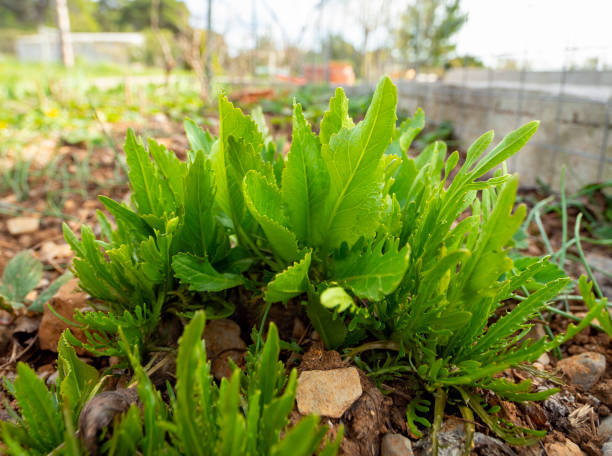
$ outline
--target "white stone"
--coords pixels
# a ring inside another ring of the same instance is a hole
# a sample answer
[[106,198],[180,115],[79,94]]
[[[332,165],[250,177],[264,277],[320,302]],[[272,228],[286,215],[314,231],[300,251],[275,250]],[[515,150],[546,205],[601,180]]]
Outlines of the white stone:
[[340,418],[344,413],[363,393],[358,371],[355,367],[346,368],[327,370],[316,370],[304,371],[299,375],[296,395],[296,399],[299,412],[303,415],[313,414],[335,418]]

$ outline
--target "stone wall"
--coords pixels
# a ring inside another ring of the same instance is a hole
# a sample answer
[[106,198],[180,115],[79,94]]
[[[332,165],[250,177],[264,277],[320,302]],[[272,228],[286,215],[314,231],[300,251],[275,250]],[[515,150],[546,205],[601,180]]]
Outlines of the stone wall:
[[[400,82],[398,86],[398,108],[405,114],[412,113],[418,106],[423,108],[430,123],[437,123],[446,120],[452,122],[459,146],[464,151],[479,136],[489,129],[495,130],[497,143],[508,132],[529,121],[536,119],[542,121],[539,130],[525,148],[509,161],[509,169],[513,172],[519,172],[522,187],[533,187],[540,181],[558,191],[562,166],[566,165],[566,185],[569,191],[575,191],[587,184],[608,180],[612,180],[612,139],[610,134],[612,107],[610,74],[573,76],[573,80],[581,82],[579,87],[568,83],[567,74],[560,92],[523,84],[527,80],[536,80],[543,85],[560,77],[558,73],[530,74],[523,75],[522,82],[516,87],[510,83],[506,84],[498,76],[496,85],[489,78],[485,84],[481,83],[484,69],[480,78],[464,78],[458,83],[456,78],[434,83]],[[348,91],[362,93],[373,88],[360,85]],[[509,74],[506,79],[517,81],[516,75]]]

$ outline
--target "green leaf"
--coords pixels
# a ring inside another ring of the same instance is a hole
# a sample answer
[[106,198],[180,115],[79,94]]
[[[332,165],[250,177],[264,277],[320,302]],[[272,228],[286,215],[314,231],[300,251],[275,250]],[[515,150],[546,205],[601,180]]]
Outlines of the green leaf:
[[329,186],[329,174],[322,157],[319,142],[302,114],[302,106],[294,103],[292,142],[283,173],[282,182],[282,197],[289,219],[289,225],[299,240],[307,240],[310,244],[315,243],[314,214],[320,213],[323,209]]
[[272,140],[269,135],[269,130],[265,118],[262,107],[258,105],[251,112],[251,117],[256,124],[260,133],[264,139],[266,143]]
[[413,117],[405,120],[400,126],[399,130],[400,136],[399,134],[400,147],[402,151],[407,151],[415,138],[423,129],[425,125],[425,115],[422,109],[418,108]]
[[390,294],[396,289],[403,277],[409,264],[410,249],[408,245],[399,250],[399,239],[378,240],[364,250],[353,251],[345,258],[341,260],[334,260],[333,265],[334,277],[338,282],[352,290],[358,297],[375,301],[381,300],[385,296]]
[[341,287],[330,287],[324,291],[321,295],[320,300],[322,305],[327,308],[337,311],[339,313],[341,313],[347,309],[352,308],[355,306],[353,298]]
[[421,108],[418,108],[413,116],[404,120],[394,134],[392,142],[386,150],[386,154],[393,154],[399,157],[403,156],[409,149],[413,141],[416,137],[423,129],[425,125],[425,115]]
[[202,151],[197,151],[191,164],[184,182],[185,201],[183,225],[179,237],[184,249],[198,256],[214,255],[217,247],[224,242],[218,238],[219,234],[213,209],[214,199],[214,183],[211,168]]
[[[481,161],[478,164],[471,173],[476,177],[480,177],[513,155],[524,146],[529,139],[535,134],[539,126],[539,121],[532,121],[513,131],[506,135],[500,143]],[[482,138],[482,143],[476,148],[479,149],[490,139],[492,140],[492,134],[488,137],[486,133]],[[477,153],[474,150],[474,155]]]
[[257,221],[262,228],[274,252],[281,258],[286,261],[293,261],[299,258],[299,251],[296,237],[286,226],[286,218],[282,208],[282,199],[280,191],[277,187],[257,171],[251,170],[245,175],[243,186],[244,195],[247,206],[252,215]]
[[596,309],[601,308],[601,312],[599,316],[596,317],[601,327],[612,338],[612,316],[607,304],[607,298],[604,298],[597,300],[592,290],[593,284],[592,282],[588,282],[586,276],[582,275],[579,279],[579,290],[585,304],[590,311],[594,311]]
[[40,294],[28,308],[29,311],[36,312],[42,312],[44,304],[52,298],[58,292],[60,288],[74,278],[74,276],[71,272],[67,271],[59,277],[46,289]]
[[98,373],[97,369],[80,360],[76,355],[74,348],[68,342],[64,333],[58,343],[58,376],[59,392],[65,407],[67,406],[71,412],[73,421],[77,419],[82,408],[88,399],[88,395],[93,389],[98,378]]
[[272,303],[281,301],[285,304],[290,299],[307,291],[309,281],[308,274],[311,262],[311,252],[307,251],[302,259],[296,262],[291,266],[285,270],[277,274],[269,283],[266,289],[265,296],[266,301]]
[[44,383],[29,366],[21,362],[17,366],[17,378],[14,383],[15,391],[15,397],[19,405],[22,417],[33,447],[44,453],[50,452],[63,442],[63,436],[64,426],[62,414],[53,396],[47,389]]
[[494,345],[503,341],[510,336],[522,326],[530,318],[546,305],[547,301],[555,296],[567,285],[569,278],[565,278],[551,282],[522,301],[513,309],[490,326],[485,333],[472,348],[473,353],[480,353]]
[[349,102],[342,88],[338,87],[335,92],[335,95],[330,99],[329,108],[325,113],[321,121],[319,137],[321,144],[329,144],[331,137],[343,128],[349,129],[353,127],[353,122],[348,113],[348,106]]
[[[202,378],[198,378],[198,369],[204,368],[206,361],[206,352],[203,346],[202,335],[205,323],[205,315],[203,311],[198,311],[184,330],[179,340],[179,346],[176,363],[176,405],[174,418],[179,431],[182,445],[188,454],[200,454],[197,450],[200,446],[203,438],[213,438],[213,435],[207,434],[205,429],[199,428],[196,416],[200,413],[209,411],[213,405],[208,400],[211,379],[207,379],[206,370]],[[199,407],[205,407],[204,409],[198,410]]]
[[261,404],[266,405],[272,400],[276,392],[276,387],[277,381],[276,374],[279,354],[280,350],[278,330],[274,323],[270,323],[265,344],[261,353],[259,362],[257,366],[257,370],[255,374],[258,379],[258,388],[261,392]]
[[[258,169],[251,165],[247,166],[241,166],[242,174],[236,177],[234,184],[238,191],[230,194],[229,168],[227,163],[234,163],[242,158],[242,151],[248,155],[249,160],[253,160],[253,156],[264,162],[257,152],[263,143],[263,139],[255,122],[238,108],[234,107],[225,96],[220,96],[219,101],[219,138],[211,150],[211,158],[217,191],[216,198],[219,205],[224,212],[235,220],[236,215],[233,213],[231,204],[238,198],[242,202],[242,196],[236,194],[241,192],[242,179],[249,169]],[[227,153],[230,136],[234,138],[234,147],[241,142],[242,146],[238,148],[236,156],[233,161],[228,160]]]
[[383,168],[381,158],[390,140],[395,126],[396,116],[395,112],[397,97],[396,89],[390,79],[385,77],[381,79],[374,94],[372,102],[364,120],[352,129],[343,128],[330,139],[329,146],[324,146],[322,151],[330,176],[330,188],[324,212],[313,222],[319,226],[321,238],[325,240],[325,245],[330,248],[338,247],[344,241],[351,247],[360,236],[372,236],[377,229],[383,208],[382,187]]
[[109,198],[105,196],[99,196],[98,199],[115,218],[118,224],[122,223],[126,224],[128,229],[133,233],[138,235],[139,238],[143,239],[154,234],[154,232],[150,225],[137,213]]
[[[160,144],[149,138],[149,151],[152,156],[161,176],[163,176],[165,180],[161,183],[163,191],[165,194],[164,200],[168,202],[168,207],[164,207],[164,212],[169,212],[174,211],[183,204],[184,198],[184,182],[187,171],[187,164],[179,159],[174,152],[167,149],[164,145]],[[172,207],[169,206],[172,202]]]
[[315,329],[321,337],[325,345],[329,349],[334,349],[340,346],[345,340],[347,331],[344,322],[341,318],[336,318],[333,312],[327,309],[321,304],[320,299],[313,290],[308,289],[308,302],[306,311],[309,318]]
[[2,278],[2,282],[0,285],[0,294],[14,307],[21,307],[27,294],[35,288],[42,278],[42,263],[29,251],[23,251],[14,256],[6,266]]
[[274,182],[273,170],[270,164],[265,162],[261,156],[251,144],[245,143],[241,138],[238,142],[234,137],[229,137],[226,153],[227,183],[230,200],[230,214],[239,242],[246,247],[252,247],[253,239],[257,233],[258,223],[249,210],[245,201],[244,190],[244,180],[248,172],[252,170],[257,171],[271,182]]
[[184,127],[190,146],[189,156],[192,161],[195,159],[198,151],[202,151],[206,156],[210,155],[214,139],[208,131],[205,131],[192,120],[188,118],[184,120]]
[[306,456],[314,454],[327,431],[327,427],[319,427],[319,418],[311,415],[303,418],[300,422],[289,430],[281,441],[276,445],[272,449],[271,455],[276,456]]
[[270,454],[270,448],[279,441],[281,431],[285,428],[288,422],[288,417],[293,409],[294,405],[297,383],[297,369],[291,369],[285,390],[282,395],[271,400],[263,407],[260,424],[260,431],[259,440],[260,454]]
[[150,214],[161,215],[160,199],[159,196],[160,191],[158,177],[155,167],[143,145],[137,140],[133,130],[129,129],[124,147],[126,155],[126,159],[129,169],[128,176],[133,189],[132,196],[138,210],[141,215]]
[[190,291],[207,292],[216,292],[235,287],[243,283],[243,278],[239,275],[227,273],[221,273],[217,272],[206,258],[201,258],[188,254],[181,253],[174,256],[172,260],[172,267],[176,276],[183,283],[189,285]]
[[235,369],[229,381],[223,377],[219,390],[218,406],[219,417],[218,421],[219,435],[216,446],[216,454],[232,456],[241,456],[246,445],[246,434],[245,421],[243,416],[239,410],[240,399],[241,369]]

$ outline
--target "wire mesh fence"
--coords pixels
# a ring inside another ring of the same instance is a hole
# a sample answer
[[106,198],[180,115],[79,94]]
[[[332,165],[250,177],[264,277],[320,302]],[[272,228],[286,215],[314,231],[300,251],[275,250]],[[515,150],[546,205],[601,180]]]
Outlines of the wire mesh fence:
[[612,101],[612,70],[579,70],[567,67],[559,71],[552,71],[473,69],[464,68],[449,71],[442,80],[434,82],[399,82],[399,104],[402,109],[409,112],[419,107],[423,108],[431,122],[451,121],[459,144],[463,149],[487,129],[495,129],[499,137],[529,120],[538,119],[542,122],[538,133],[525,149],[509,163],[511,170],[520,173],[522,186],[533,186],[540,183],[559,189],[561,167],[567,166],[567,188],[574,191],[587,184],[612,179],[612,143],[610,136]]

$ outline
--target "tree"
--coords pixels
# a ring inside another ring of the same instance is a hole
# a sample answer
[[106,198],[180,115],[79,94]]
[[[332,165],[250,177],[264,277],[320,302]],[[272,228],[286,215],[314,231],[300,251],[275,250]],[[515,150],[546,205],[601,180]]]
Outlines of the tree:
[[360,75],[370,80],[370,57],[367,50],[371,38],[381,26],[388,24],[390,19],[390,0],[362,0],[356,3],[352,2],[348,2],[347,7],[353,13],[362,33],[362,39],[361,54],[362,58]]
[[[152,6],[153,0],[130,0],[122,3],[119,11],[118,24],[121,30],[132,30],[139,31],[150,27],[150,13]],[[176,34],[189,28],[189,10],[183,1],[179,0],[164,0],[159,2],[158,23],[159,29],[167,29]]]
[[50,0],[31,0],[27,1],[19,0],[0,0],[0,11],[3,11],[0,15],[0,27],[6,27],[33,28],[46,22],[48,18],[48,12],[50,4]]
[[66,0],[55,0],[56,8],[57,26],[59,30],[60,46],[63,65],[69,67],[74,66],[74,56],[70,32],[70,22],[68,6]]
[[396,33],[396,48],[402,56],[405,63],[419,69],[424,66],[431,67],[439,67],[444,66],[451,53],[456,49],[453,39],[467,21],[467,15],[460,10],[460,0],[418,0],[408,6],[401,17],[400,26]]
[[332,34],[322,41],[322,48],[327,49],[330,60],[339,61],[346,61],[351,63],[355,68],[358,67],[361,57],[360,53],[353,44],[348,41],[342,36],[338,34]]

